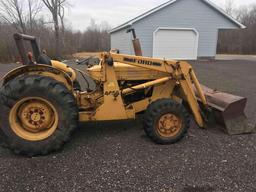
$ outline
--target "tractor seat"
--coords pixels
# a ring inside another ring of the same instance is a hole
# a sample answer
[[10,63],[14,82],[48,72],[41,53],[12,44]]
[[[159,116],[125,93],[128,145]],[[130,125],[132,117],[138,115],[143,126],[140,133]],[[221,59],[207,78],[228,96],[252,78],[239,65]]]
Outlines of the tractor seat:
[[50,57],[48,56],[44,53],[40,54],[40,56],[38,58],[37,64],[38,63],[39,64],[43,64],[52,66],[52,63]]

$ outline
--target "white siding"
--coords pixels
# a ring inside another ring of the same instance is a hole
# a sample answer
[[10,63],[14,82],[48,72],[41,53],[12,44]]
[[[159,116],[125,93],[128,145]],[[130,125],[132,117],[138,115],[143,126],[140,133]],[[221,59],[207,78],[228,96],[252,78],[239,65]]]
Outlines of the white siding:
[[111,49],[119,49],[121,54],[132,54],[133,56],[134,52],[132,42],[132,38],[131,33],[126,33],[126,28],[115,33],[113,37],[113,35],[111,35]]
[[[153,34],[155,30],[159,27],[180,28],[195,28],[199,33],[199,38],[198,57],[215,57],[216,53],[218,34],[218,29],[236,29],[239,27],[236,25],[217,11],[204,2],[200,0],[180,0],[144,18],[133,24],[132,28],[135,28],[138,37],[141,41],[143,55],[152,57],[153,53]],[[131,41],[131,37],[127,38],[127,34],[125,35],[120,33],[125,33],[125,29],[111,34],[111,38],[113,43],[111,48],[119,48],[123,54],[124,53],[131,54],[132,49],[130,41]]]

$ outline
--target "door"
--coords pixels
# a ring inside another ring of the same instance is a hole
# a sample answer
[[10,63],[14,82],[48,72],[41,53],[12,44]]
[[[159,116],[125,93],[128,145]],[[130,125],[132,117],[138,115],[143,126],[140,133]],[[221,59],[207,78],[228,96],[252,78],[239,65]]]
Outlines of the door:
[[153,49],[153,57],[158,58],[172,59],[181,60],[196,60],[198,55],[198,42],[199,36],[198,32],[194,29],[187,29],[159,28],[158,30],[154,32]]

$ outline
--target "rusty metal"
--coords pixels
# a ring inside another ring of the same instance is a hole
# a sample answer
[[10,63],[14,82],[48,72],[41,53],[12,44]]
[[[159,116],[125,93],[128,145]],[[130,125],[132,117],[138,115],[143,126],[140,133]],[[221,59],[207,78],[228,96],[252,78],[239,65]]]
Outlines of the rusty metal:
[[205,86],[201,85],[203,91],[206,97],[209,106],[213,111],[213,112],[216,122],[224,126],[228,134],[233,135],[243,134],[250,133],[254,132],[255,129],[248,125],[247,118],[244,111],[247,103],[247,98],[242,97],[226,93],[211,89]]
[[181,131],[183,122],[182,123],[182,119],[174,114],[170,113],[167,113],[160,117],[159,121],[156,124],[157,128],[157,132],[163,137],[170,138],[170,137],[174,137]]
[[131,28],[133,29],[128,29],[127,32],[128,33],[132,32],[133,38],[132,42],[133,44],[134,52],[136,56],[142,56],[142,50],[141,46],[140,41],[137,37],[135,30],[136,29]]
[[38,62],[39,54],[40,56],[40,51],[36,38],[33,36],[26,35],[17,33],[13,35],[15,36],[14,37],[19,53],[20,54],[23,65],[30,65],[31,63],[27,55],[26,49],[25,46],[24,41],[28,41],[32,44],[31,45],[33,51],[33,55],[36,61],[37,62]]
[[131,42],[133,42],[134,51],[136,56],[142,56],[142,51],[140,41],[139,39],[135,39]]

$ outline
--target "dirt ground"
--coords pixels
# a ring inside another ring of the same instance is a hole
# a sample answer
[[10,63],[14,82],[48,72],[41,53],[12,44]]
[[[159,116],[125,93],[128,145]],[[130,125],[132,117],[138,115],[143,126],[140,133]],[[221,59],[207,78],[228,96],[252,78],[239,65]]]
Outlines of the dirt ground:
[[79,58],[94,57],[100,57],[101,52],[82,52],[74,54],[73,53],[73,57],[75,58]]
[[[60,152],[43,157],[27,158],[14,155],[5,148],[0,148],[0,191],[74,191],[116,191],[189,192],[256,192],[256,135],[228,136],[216,127],[205,130],[199,129],[196,125],[192,126],[187,137],[177,144],[167,146],[157,145],[153,143],[145,136],[139,119],[134,121],[83,124],[75,133],[71,141]],[[202,83],[211,87],[248,97],[248,105],[246,111],[252,125],[256,119],[256,61],[205,61],[192,63]],[[13,65],[0,65],[0,76],[14,67]]]

